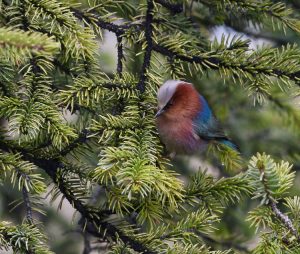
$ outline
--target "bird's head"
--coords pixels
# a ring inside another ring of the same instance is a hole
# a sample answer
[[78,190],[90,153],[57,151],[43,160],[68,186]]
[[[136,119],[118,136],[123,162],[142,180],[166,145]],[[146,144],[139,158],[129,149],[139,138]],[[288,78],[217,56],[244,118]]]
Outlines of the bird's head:
[[159,88],[157,97],[158,99],[158,111],[155,116],[157,118],[162,117],[166,117],[169,119],[173,119],[175,120],[181,117],[191,117],[195,115],[200,108],[199,94],[192,84],[183,81],[177,80],[168,80]]

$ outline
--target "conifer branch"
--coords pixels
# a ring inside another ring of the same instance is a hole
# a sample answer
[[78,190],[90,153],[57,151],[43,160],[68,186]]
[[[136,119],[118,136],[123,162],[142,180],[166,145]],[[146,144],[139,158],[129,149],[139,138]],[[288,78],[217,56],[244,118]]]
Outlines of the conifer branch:
[[274,27],[274,20],[272,19],[277,19],[283,27],[283,28],[288,27],[293,30],[299,33],[300,31],[299,25],[297,22],[297,20],[292,17],[291,18],[292,10],[287,8],[285,3],[280,2],[276,2],[267,0],[262,2],[260,1],[249,1],[227,0],[217,1],[197,0],[210,8],[221,10],[219,9],[225,9],[233,11],[240,13],[243,11],[245,16],[251,16],[253,20],[263,21],[266,16],[270,16],[273,25]]
[[[265,166],[265,176],[258,170],[255,163],[247,171],[236,176],[215,180],[205,172],[200,172],[185,186],[182,182],[181,174],[170,169],[169,162],[162,154],[163,149],[157,135],[152,112],[156,104],[157,88],[169,74],[175,79],[196,77],[200,72],[203,91],[207,87],[204,76],[214,72],[218,80],[213,80],[217,91],[212,97],[206,89],[209,101],[215,102],[221,89],[217,83],[220,79],[231,78],[240,82],[250,95],[271,101],[287,116],[288,120],[298,124],[299,118],[292,107],[273,96],[270,84],[277,84],[285,92],[295,84],[300,85],[300,47],[287,45],[281,48],[268,48],[255,51],[250,49],[248,40],[227,37],[211,42],[206,34],[201,35],[198,28],[205,29],[216,23],[233,21],[231,14],[241,17],[241,23],[258,25],[270,23],[284,29],[288,27],[300,31],[299,22],[285,4],[269,1],[197,0],[208,5],[198,13],[201,3],[169,0],[125,1],[104,0],[85,1],[81,8],[66,1],[50,0],[5,1],[5,7],[0,2],[1,15],[0,53],[4,60],[0,65],[0,117],[8,121],[8,129],[1,127],[0,150],[0,181],[9,175],[12,186],[17,183],[22,194],[26,211],[27,223],[9,228],[0,222],[0,246],[4,238],[5,246],[13,246],[15,252],[43,254],[50,253],[44,243],[38,251],[34,243],[43,242],[43,234],[36,234],[33,239],[34,227],[32,212],[36,205],[35,194],[40,195],[47,189],[44,177],[37,172],[39,167],[54,184],[51,196],[53,200],[61,193],[81,216],[78,225],[83,230],[86,254],[93,250],[89,237],[96,237],[100,241],[108,241],[113,253],[133,252],[140,253],[230,253],[225,248],[233,248],[247,253],[239,239],[214,238],[214,225],[221,219],[220,214],[231,203],[237,203],[244,193],[262,199],[262,206],[250,216],[253,225],[268,225],[273,231],[265,238],[279,250],[286,242],[277,240],[276,235],[290,236],[289,247],[298,248],[299,236],[296,225],[300,202],[298,197],[286,202],[290,218],[278,209],[277,203],[292,185],[293,173],[288,163],[278,164],[269,161],[269,167]],[[113,76],[102,70],[97,53],[102,30],[113,32],[117,38],[117,75]],[[221,158],[230,163],[236,162],[234,154],[224,153]],[[62,106],[76,112],[71,119],[61,111]],[[92,193],[97,186],[102,187],[99,199]],[[253,251],[258,254],[269,252],[272,246]],[[241,97],[234,91],[228,90],[233,99]],[[7,228],[12,237],[6,242],[8,235],[1,236]],[[21,243],[21,247],[11,244],[11,238]],[[140,58],[132,63],[137,55],[143,55],[140,65]],[[10,39],[12,32],[21,36]],[[120,25],[114,21],[123,20]]]
[[89,133],[88,130],[84,129],[79,133],[78,137],[74,140],[66,147],[62,150],[59,153],[60,156],[64,156],[68,154],[75,149],[80,145],[84,144],[87,141]]
[[176,52],[158,44],[153,44],[153,50],[157,51],[157,52],[170,58],[175,58],[187,62],[200,64],[205,66],[206,64],[212,69],[220,69],[221,67],[228,68],[239,69],[252,75],[255,76],[259,73],[267,76],[282,77],[287,77],[292,80],[300,86],[299,79],[300,81],[300,71],[292,73],[288,73],[276,68],[274,69],[262,67],[252,68],[254,69],[247,68],[247,64],[240,64],[236,65],[229,62],[226,62],[217,56],[209,57],[203,57],[195,55],[184,55]]
[[90,253],[92,250],[91,244],[88,234],[85,232],[83,232],[84,244],[84,249],[82,254],[90,254]]
[[268,186],[268,181],[265,174],[265,166],[262,162],[258,161],[257,165],[259,170],[261,171],[261,176],[262,174],[261,180],[263,184],[265,190],[266,196],[269,202],[269,204],[274,214],[284,225],[296,238],[299,243],[300,243],[300,238],[298,232],[293,225],[293,224],[289,217],[281,212],[278,208],[275,200],[272,196],[272,194],[269,189]]
[[291,220],[287,215],[282,213],[279,209],[276,204],[276,202],[271,200],[270,203],[271,208],[275,215],[285,226],[296,238],[299,243],[300,243],[300,238],[298,232],[293,225],[292,221]]
[[[0,141],[0,149],[7,152],[11,150],[15,150],[22,154],[23,157],[27,160],[44,170],[47,174],[58,187],[61,192],[72,206],[81,214],[82,218],[87,220],[91,224],[91,228],[90,232],[93,232],[93,236],[105,238],[106,234],[113,239],[116,240],[119,238],[124,242],[128,244],[133,250],[145,253],[146,254],[157,254],[148,248],[138,241],[130,237],[123,232],[111,223],[101,220],[101,214],[98,214],[91,210],[84,204],[80,200],[76,199],[74,194],[66,186],[63,179],[58,172],[58,169],[64,167],[64,164],[57,159],[40,159],[35,157],[28,153],[25,149],[21,148],[8,147],[7,144]],[[99,232],[100,228],[104,228],[105,234]]]
[[116,35],[117,39],[117,72],[120,76],[121,75],[123,67],[122,65],[122,61],[124,57],[123,52],[122,38],[121,35]]
[[242,253],[246,253],[250,254],[252,252],[245,247],[235,243],[231,241],[221,240],[217,240],[207,235],[202,233],[199,233],[197,234],[207,242],[215,244],[220,245],[223,247],[235,249],[242,252]]
[[[101,221],[101,215],[99,216],[90,212],[88,208],[80,201],[75,198],[72,194],[69,189],[66,188],[63,181],[57,173],[57,169],[63,166],[63,164],[56,160],[39,160],[31,158],[33,163],[40,167],[50,176],[53,181],[59,188],[62,193],[69,202],[82,216],[84,218],[92,224],[95,231],[93,232],[99,232],[94,225],[97,225],[98,228],[104,228],[106,233],[112,238],[115,239],[119,238],[130,246],[134,250],[149,254],[154,254],[156,253],[148,249],[144,245],[130,237],[125,234],[114,225],[106,221]],[[103,237],[104,236],[99,233],[95,235],[98,237],[100,236]]]
[[153,13],[154,3],[153,5],[153,0],[147,0],[147,8],[145,26],[145,33],[146,45],[144,57],[144,61],[142,67],[140,78],[139,82],[137,86],[137,88],[142,94],[145,90],[145,83],[147,78],[147,74],[146,73],[148,69],[150,66],[151,54],[153,46],[152,31]]
[[[14,253],[37,254],[41,253],[44,254],[55,254],[50,251],[46,245],[46,238],[35,225],[26,223],[19,225],[15,226],[9,225],[9,223],[4,222],[0,222],[0,240],[1,244],[0,246],[0,250],[8,250],[9,245],[11,247]],[[2,242],[4,238],[5,242]]]
[[156,0],[154,1],[160,4],[164,7],[168,9],[173,13],[174,13],[174,14],[183,12],[183,4],[173,4],[165,0]]
[[[142,72],[138,86],[145,81],[145,74],[143,74],[147,65],[148,59],[151,54],[151,49],[163,55],[172,59],[177,59],[185,62],[201,64],[203,67],[207,68],[207,64],[210,69],[218,70],[223,67],[226,68],[231,68],[243,71],[252,75],[255,77],[258,73],[268,76],[280,77],[284,78],[287,77],[292,80],[300,86],[299,79],[300,81],[300,71],[292,72],[288,72],[278,69],[267,68],[263,67],[251,68],[247,68],[247,63],[241,64],[234,64],[229,61],[226,62],[217,55],[211,57],[207,56],[205,58],[200,56],[194,55],[184,55],[159,44],[152,42],[151,37],[149,38],[149,33],[145,35],[147,44],[148,46],[150,41],[150,48],[146,47],[144,62],[142,68]],[[140,25],[136,24],[116,25],[112,23],[103,21],[101,18],[94,15],[100,28],[106,29],[117,34],[124,34],[127,28],[134,28],[136,32],[140,30]],[[80,13],[76,16],[84,20],[85,18],[88,22],[92,22],[84,14],[84,13],[76,9],[73,9],[75,13]],[[153,23],[153,16],[151,19]],[[149,31],[149,28],[146,30]]]
[[[0,30],[0,55],[9,59],[14,62],[23,61],[27,59],[25,58],[31,57],[38,54],[43,54],[48,57],[54,54],[57,50],[59,46],[58,43],[53,40],[53,37],[49,37],[43,34],[34,32],[28,32],[30,31],[25,32],[19,29],[14,29],[2,27]],[[7,54],[10,52],[14,52],[13,57]],[[28,39],[23,40],[24,36]]]
[[33,224],[32,208],[31,205],[29,194],[25,186],[23,186],[22,190],[23,198],[26,210],[26,217],[27,221],[31,224]]
[[[24,183],[23,187],[22,188],[22,193],[24,205],[25,205],[26,215],[27,222],[30,224],[33,224],[32,208],[30,198],[28,188],[27,190],[28,183]],[[26,182],[30,182],[30,176],[20,170],[21,169],[16,168],[16,169],[18,176],[19,177],[24,178]]]
[[[125,31],[118,25],[114,24],[110,22],[104,21],[104,20],[97,17],[96,20],[97,25],[102,28],[119,35],[123,33]],[[70,9],[73,13],[75,17],[81,20],[88,21],[86,22],[91,23],[93,16],[95,19],[96,15],[92,13],[87,13],[86,13],[75,8],[70,8]],[[89,14],[89,16],[87,15]]]

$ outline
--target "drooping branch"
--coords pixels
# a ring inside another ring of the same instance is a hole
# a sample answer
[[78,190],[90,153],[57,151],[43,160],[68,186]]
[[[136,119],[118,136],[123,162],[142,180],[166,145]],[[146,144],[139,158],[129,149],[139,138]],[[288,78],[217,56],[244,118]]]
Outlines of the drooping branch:
[[[123,241],[127,243],[130,247],[136,251],[140,251],[141,252],[151,254],[156,253],[148,249],[144,245],[128,236],[112,224],[106,221],[101,221],[101,216],[99,216],[93,212],[80,201],[75,198],[70,191],[70,190],[65,187],[63,180],[57,173],[57,171],[62,165],[62,163],[56,160],[40,160],[31,158],[33,164],[34,163],[41,168],[50,176],[53,181],[59,188],[61,192],[69,202],[81,215],[84,218],[89,222],[95,227],[95,231],[99,232],[94,225],[95,225],[99,228],[104,228],[107,235],[109,235],[112,239],[116,239],[118,237]],[[104,236],[99,233],[97,236]]]
[[[90,223],[90,232],[93,232],[94,237],[100,237],[105,238],[108,236],[112,239],[116,240],[119,238],[125,243],[131,247],[134,251],[142,252],[148,254],[157,254],[148,248],[138,241],[132,238],[111,223],[107,221],[101,221],[102,214],[99,214],[92,209],[91,209],[81,201],[75,198],[75,195],[67,188],[63,178],[62,178],[58,172],[59,168],[64,167],[64,164],[58,159],[41,159],[34,156],[29,153],[23,148],[17,149],[13,147],[8,147],[6,142],[0,142],[0,149],[6,152],[14,151],[18,152],[22,155],[24,159],[32,163],[40,168],[46,172],[47,174],[58,187],[60,191],[68,201],[81,215],[83,219]],[[99,229],[104,229],[104,233],[99,231]]]

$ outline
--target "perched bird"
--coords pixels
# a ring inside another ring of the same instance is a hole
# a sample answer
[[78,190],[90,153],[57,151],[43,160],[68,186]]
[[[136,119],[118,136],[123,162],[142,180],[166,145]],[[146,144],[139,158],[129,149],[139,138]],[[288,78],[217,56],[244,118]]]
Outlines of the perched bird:
[[236,145],[229,140],[225,134],[220,124],[214,116],[207,102],[203,96],[198,93],[193,84],[177,80],[168,80],[162,85],[158,91],[158,111],[155,116],[158,130],[162,141],[166,146],[167,150],[171,151],[171,156],[178,154],[191,154],[204,149],[209,142],[213,140],[224,144],[233,149],[237,149]]

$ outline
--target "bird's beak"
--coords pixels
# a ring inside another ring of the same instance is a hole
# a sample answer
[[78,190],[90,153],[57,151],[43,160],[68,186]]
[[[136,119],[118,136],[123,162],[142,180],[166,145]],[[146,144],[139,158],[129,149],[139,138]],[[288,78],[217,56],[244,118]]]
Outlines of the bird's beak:
[[165,110],[163,109],[159,109],[155,115],[155,118],[159,117]]

